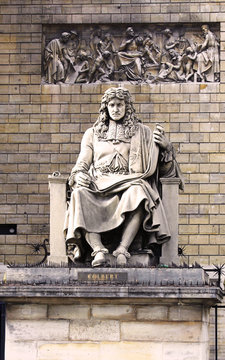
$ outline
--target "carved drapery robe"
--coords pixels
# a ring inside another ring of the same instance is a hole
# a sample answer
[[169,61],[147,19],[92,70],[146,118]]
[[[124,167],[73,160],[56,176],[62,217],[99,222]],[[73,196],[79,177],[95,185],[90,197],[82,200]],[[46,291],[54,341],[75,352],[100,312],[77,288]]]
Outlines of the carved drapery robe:
[[196,61],[194,65],[194,69],[201,75],[204,74],[207,81],[211,82],[215,81],[215,74],[219,73],[219,46],[216,38],[214,34],[210,31],[208,31],[207,36],[206,34],[205,40],[201,47],[202,48],[201,52],[197,55],[197,57]]
[[64,68],[62,63],[61,60],[63,57],[62,48],[63,48],[61,43],[59,39],[53,39],[47,46],[45,49],[45,66],[47,82],[50,83],[57,82],[63,80],[65,75]]
[[158,145],[154,142],[152,132],[148,127],[138,123],[135,135],[130,139],[125,139],[123,131],[123,126],[111,120],[106,139],[102,140],[98,140],[93,128],[88,129],[84,135],[81,146],[81,151],[76,164],[72,172],[82,171],[91,174],[92,178],[92,182],[89,188],[75,186],[72,193],[64,228],[67,232],[67,240],[74,238],[80,239],[82,230],[89,232],[102,233],[118,228],[123,223],[126,213],[134,211],[142,204],[144,214],[143,227],[143,231],[147,237],[147,241],[145,247],[150,244],[156,242],[160,244],[170,239],[170,232],[163,206],[159,195],[157,182],[160,170],[160,162],[162,169],[166,163],[170,163],[169,170],[165,175],[168,177],[173,177],[177,176],[177,166],[171,153],[160,152]]

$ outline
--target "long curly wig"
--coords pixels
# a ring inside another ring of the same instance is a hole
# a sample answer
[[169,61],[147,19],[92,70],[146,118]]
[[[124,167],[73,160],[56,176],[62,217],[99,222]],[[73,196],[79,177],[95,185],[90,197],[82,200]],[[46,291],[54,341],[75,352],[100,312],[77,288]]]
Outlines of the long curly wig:
[[125,100],[125,115],[122,121],[123,126],[124,124],[125,134],[125,138],[129,139],[134,135],[137,129],[137,122],[141,122],[136,116],[132,101],[130,92],[124,88],[116,88],[112,87],[107,90],[106,91],[102,98],[101,105],[99,111],[99,115],[97,120],[94,125],[94,130],[99,140],[106,138],[106,134],[108,130],[110,117],[108,111],[108,103],[115,97],[121,100]]

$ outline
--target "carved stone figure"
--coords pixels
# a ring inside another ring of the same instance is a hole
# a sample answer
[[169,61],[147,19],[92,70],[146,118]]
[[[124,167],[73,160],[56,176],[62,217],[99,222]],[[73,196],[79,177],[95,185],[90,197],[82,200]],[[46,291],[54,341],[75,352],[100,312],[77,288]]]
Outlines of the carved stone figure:
[[115,258],[118,266],[125,266],[132,253],[144,253],[153,254],[157,247],[170,239],[170,232],[163,206],[159,194],[159,177],[176,177],[180,174],[178,165],[175,160],[173,147],[165,135],[163,127],[158,124],[153,132],[138,119],[135,112],[129,91],[124,88],[110,88],[105,93],[102,99],[99,116],[95,124],[85,132],[81,145],[81,150],[77,162],[72,171],[68,182],[73,188],[65,224],[67,244],[69,245],[69,253],[70,259],[85,259],[90,249],[93,260],[91,266],[100,266],[106,264],[106,255],[109,251]]
[[132,27],[128,27],[126,31],[126,39],[122,41],[121,46],[120,44],[118,55],[120,62],[120,63],[123,67],[128,79],[131,80],[139,80],[141,79],[142,71],[142,66],[141,59],[143,52],[139,51],[139,47],[142,39],[140,39],[138,35],[135,34],[133,29]]
[[144,82],[148,83],[161,82],[205,82],[219,81],[219,42],[215,34],[210,30],[208,25],[202,25],[202,35],[198,34],[199,28],[196,32],[191,31],[189,26],[180,25],[152,32],[147,26],[139,27],[137,33],[130,25],[125,32],[125,39],[120,29],[118,29],[104,25],[93,30],[88,34],[87,29],[79,31],[79,36],[76,31],[63,32],[60,38],[51,40],[45,48],[44,59],[44,65],[45,75],[42,82],[56,84],[62,82],[71,84],[119,81]]
[[64,81],[65,75],[65,66],[66,60],[64,57],[63,49],[64,51],[66,44],[70,38],[70,34],[66,32],[63,32],[60,39],[54,39],[50,41],[50,43],[46,46],[45,51],[45,63],[46,79],[48,83],[56,83],[60,81]]
[[148,63],[156,65],[159,65],[159,62],[155,59],[159,57],[160,53],[159,49],[156,45],[153,40],[153,37],[151,33],[148,33],[146,37],[143,42],[144,50],[144,56],[145,54],[148,60]]
[[89,66],[87,53],[83,50],[80,50],[77,55],[75,63],[77,64],[73,65],[73,70],[67,78],[65,82],[73,84],[74,83],[86,83],[88,80]]
[[201,80],[206,81],[212,82],[218,79],[219,71],[219,45],[215,35],[211,32],[208,25],[202,25],[202,29],[204,37],[204,42],[199,46],[197,58],[195,64],[195,69],[197,70],[197,74]]
[[[183,60],[183,64],[185,76],[185,80],[188,81],[192,78],[193,78],[193,74],[195,77],[195,73],[193,68],[194,66],[194,61],[196,60],[197,56],[197,54],[195,46],[193,45],[192,47],[190,46],[186,48]],[[197,80],[196,77],[195,80]]]
[[103,33],[99,31],[92,36],[91,44],[94,54],[93,65],[91,69],[89,78],[89,82],[97,82],[95,81],[105,82],[113,80],[113,75],[115,67],[114,63],[113,58],[115,51],[112,39],[110,33]]

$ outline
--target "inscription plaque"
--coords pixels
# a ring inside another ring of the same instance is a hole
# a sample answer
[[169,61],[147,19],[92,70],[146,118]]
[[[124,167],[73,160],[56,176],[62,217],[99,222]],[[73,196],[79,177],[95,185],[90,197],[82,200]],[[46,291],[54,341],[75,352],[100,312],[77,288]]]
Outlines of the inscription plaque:
[[95,272],[78,272],[78,280],[80,281],[99,282],[123,282],[127,281],[127,273],[113,272],[114,273],[102,272],[101,273]]

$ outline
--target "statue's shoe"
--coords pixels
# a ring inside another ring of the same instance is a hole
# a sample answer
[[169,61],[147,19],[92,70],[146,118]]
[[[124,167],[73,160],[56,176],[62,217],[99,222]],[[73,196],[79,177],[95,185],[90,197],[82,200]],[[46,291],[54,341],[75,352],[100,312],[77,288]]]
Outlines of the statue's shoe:
[[105,254],[103,252],[99,251],[95,256],[93,261],[92,262],[92,266],[95,267],[99,266],[103,266],[106,262]]
[[121,253],[117,256],[116,261],[116,265],[122,267],[126,266],[127,264],[127,259],[125,255]]

